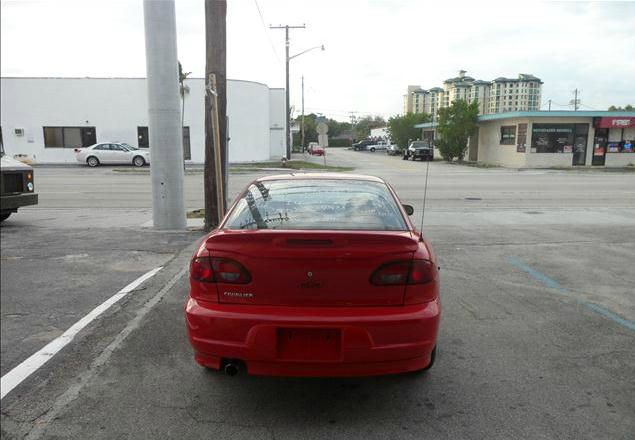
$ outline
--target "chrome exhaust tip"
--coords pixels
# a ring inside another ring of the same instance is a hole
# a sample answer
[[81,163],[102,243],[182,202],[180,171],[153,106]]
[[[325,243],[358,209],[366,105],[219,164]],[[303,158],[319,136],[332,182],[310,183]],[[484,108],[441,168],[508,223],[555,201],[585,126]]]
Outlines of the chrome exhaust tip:
[[224,369],[225,374],[229,376],[234,376],[238,374],[239,370],[239,366],[233,362],[229,362],[225,364]]

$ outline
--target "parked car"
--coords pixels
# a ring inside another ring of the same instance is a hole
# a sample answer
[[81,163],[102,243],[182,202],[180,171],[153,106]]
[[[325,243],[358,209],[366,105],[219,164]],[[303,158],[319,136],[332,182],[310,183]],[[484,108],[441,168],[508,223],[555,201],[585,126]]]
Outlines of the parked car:
[[319,146],[320,145],[316,142],[310,142],[307,148],[307,152],[311,155],[317,155],[321,156],[325,155],[325,151],[323,147]]
[[423,141],[411,141],[408,147],[405,151],[403,156],[403,160],[407,160],[411,158],[413,161],[417,159],[432,161],[434,156],[434,152],[433,147],[429,142]]
[[398,145],[394,144],[389,146],[388,147],[386,150],[386,154],[394,156],[395,155],[401,155],[403,151],[402,150]]
[[77,148],[74,150],[76,154],[76,160],[81,163],[85,163],[91,167],[95,167],[101,164],[129,164],[140,167],[150,163],[150,154],[149,150],[136,148],[124,143],[105,142],[96,144],[85,148]]
[[430,245],[409,219],[414,209],[400,202],[394,190],[382,179],[369,176],[330,174],[295,174],[263,177],[252,182],[238,197],[219,227],[203,238],[190,263],[190,292],[185,306],[186,326],[196,361],[203,366],[233,375],[243,368],[250,374],[292,376],[358,376],[388,374],[427,369],[434,363],[440,311],[437,259]]
[[375,152],[377,150],[385,150],[387,149],[389,145],[387,143],[383,142],[376,142],[376,143],[366,146],[366,150],[371,152]]
[[358,142],[352,144],[353,149],[354,151],[358,151],[365,150],[367,146],[371,145],[376,143],[377,141],[369,139],[365,139]]
[[0,222],[6,220],[13,213],[17,212],[18,208],[31,205],[38,204],[38,194],[35,193],[33,167],[7,156],[3,146],[0,142]]
[[311,149],[310,154],[313,155],[320,156],[324,156],[325,154],[325,150],[323,147],[319,146],[315,146]]

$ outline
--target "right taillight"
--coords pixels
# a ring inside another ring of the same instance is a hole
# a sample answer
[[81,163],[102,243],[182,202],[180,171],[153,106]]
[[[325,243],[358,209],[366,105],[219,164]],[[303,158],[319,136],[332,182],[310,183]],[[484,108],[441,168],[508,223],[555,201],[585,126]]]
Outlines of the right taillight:
[[397,261],[384,264],[374,271],[371,277],[370,282],[375,285],[379,286],[402,285],[412,285],[428,283],[434,279],[434,268],[431,262],[427,260],[405,260],[403,261]]

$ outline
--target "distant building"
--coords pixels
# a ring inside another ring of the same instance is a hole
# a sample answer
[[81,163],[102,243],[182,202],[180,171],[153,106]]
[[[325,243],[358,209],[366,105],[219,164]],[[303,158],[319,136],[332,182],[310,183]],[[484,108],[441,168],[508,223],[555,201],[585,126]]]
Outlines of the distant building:
[[[76,163],[74,148],[85,147],[98,142],[124,142],[142,148],[153,148],[148,129],[147,86],[145,78],[29,78],[1,77],[0,82],[1,93],[0,132],[6,153],[10,155],[25,155],[40,163]],[[230,162],[262,161],[281,158],[285,153],[285,89],[271,88],[258,82],[227,79],[228,157]],[[185,81],[189,91],[185,97],[185,106],[183,134],[184,160],[203,164],[205,157],[205,80],[201,78],[189,78]]]
[[[539,168],[589,166],[596,167],[624,167],[635,163],[635,112],[583,111],[515,111],[482,115],[477,119],[477,130],[469,139],[465,159],[471,161],[485,164],[516,168]],[[436,121],[414,125],[422,130],[421,139],[434,142],[438,137]],[[435,157],[440,156],[435,144]]]
[[517,78],[508,78],[500,77],[490,81],[477,80],[466,75],[467,71],[461,70],[458,77],[448,79],[444,81],[443,88],[437,87],[426,90],[417,85],[409,85],[404,100],[404,113],[427,113],[435,115],[439,108],[446,107],[456,100],[461,99],[469,102],[476,101],[479,106],[479,114],[489,114],[516,111],[536,111],[540,110],[542,80],[530,74],[519,74]]

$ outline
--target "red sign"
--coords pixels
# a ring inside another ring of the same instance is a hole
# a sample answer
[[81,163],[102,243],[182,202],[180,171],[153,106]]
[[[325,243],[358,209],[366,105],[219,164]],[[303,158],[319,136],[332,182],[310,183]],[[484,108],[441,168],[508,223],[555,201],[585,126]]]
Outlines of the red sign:
[[635,117],[603,117],[595,119],[595,128],[622,128],[635,127]]

